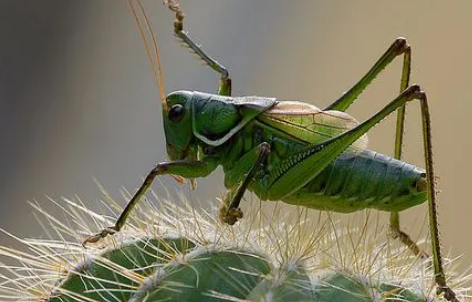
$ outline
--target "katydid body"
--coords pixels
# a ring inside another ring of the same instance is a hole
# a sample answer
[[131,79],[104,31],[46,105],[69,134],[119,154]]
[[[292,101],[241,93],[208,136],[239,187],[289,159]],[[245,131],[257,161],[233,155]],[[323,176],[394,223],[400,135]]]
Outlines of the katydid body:
[[[226,175],[225,184],[230,191],[238,187],[246,172],[254,164],[254,159],[250,157],[251,152],[264,142],[270,146],[270,152],[251,182],[248,188],[263,200],[281,200],[287,203],[323,210],[329,210],[339,212],[352,212],[368,208],[372,208],[391,212],[400,211],[427,201],[425,170],[382,154],[364,149],[367,140],[362,137],[322,170],[313,172],[307,179],[307,183],[292,193],[287,191],[282,195],[274,190],[272,185],[284,174],[280,170],[280,165],[311,144],[321,143],[359,124],[354,119],[345,113],[337,111],[323,111],[314,106],[302,102],[284,101],[260,97],[247,97],[235,98],[198,92],[172,92],[168,97],[168,102],[171,106],[182,105],[186,114],[200,122],[193,127],[189,124],[188,129],[192,132],[182,135],[196,146],[184,146],[174,141],[178,139],[171,131],[167,130],[167,142],[173,146],[169,153],[178,148],[179,154],[184,154],[192,150],[199,150],[194,157],[207,162],[215,168],[217,163],[222,166]],[[247,112],[252,110],[251,120],[247,118]],[[291,189],[300,185],[293,182]],[[238,126],[242,128],[235,132]],[[169,124],[166,129],[172,128]]]
[[[161,94],[163,118],[169,162],[160,162],[152,169],[119,217],[115,225],[85,239],[83,244],[92,243],[120,231],[134,207],[148,190],[156,176],[167,174],[190,179],[207,176],[221,164],[225,173],[225,186],[229,189],[220,212],[220,221],[232,225],[242,218],[243,214],[239,206],[246,190],[252,191],[263,200],[281,200],[287,203],[316,209],[340,212],[351,212],[369,208],[391,212],[390,229],[393,237],[398,238],[418,256],[427,257],[407,234],[401,231],[398,212],[428,201],[429,226],[431,235],[432,264],[438,293],[443,293],[448,301],[459,301],[447,284],[442,262],[437,216],[435,179],[432,156],[431,125],[427,97],[418,85],[409,85],[411,65],[411,49],[404,38],[397,38],[368,72],[351,88],[324,110],[302,102],[284,101],[263,97],[231,97],[231,80],[227,69],[207,55],[183,30],[184,15],[175,1],[168,0],[169,8],[176,13],[174,33],[210,67],[221,75],[217,95],[199,92],[178,91],[165,95],[160,70],[159,55],[155,40],[148,42],[132,0],[129,0],[135,16],[151,62],[155,62],[154,71]],[[403,56],[403,66],[400,84],[400,94],[379,111],[360,124],[345,112],[371,82],[398,56]],[[412,101],[420,102],[425,170],[401,161],[405,110],[405,104]],[[385,118],[397,111],[397,120],[394,158],[366,149],[365,134]],[[149,21],[144,13],[145,24],[151,32]],[[149,45],[154,49],[156,57],[152,55]]]

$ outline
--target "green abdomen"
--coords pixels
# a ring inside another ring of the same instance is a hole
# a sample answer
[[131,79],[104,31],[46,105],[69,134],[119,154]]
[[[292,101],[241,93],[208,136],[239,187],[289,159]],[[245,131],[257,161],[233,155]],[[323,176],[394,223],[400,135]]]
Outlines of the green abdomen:
[[340,156],[309,183],[296,193],[284,198],[285,202],[323,210],[330,210],[338,212],[352,212],[367,208],[373,208],[385,211],[400,211],[422,203],[428,198],[424,190],[425,176],[424,170],[382,154],[367,149],[358,153]]

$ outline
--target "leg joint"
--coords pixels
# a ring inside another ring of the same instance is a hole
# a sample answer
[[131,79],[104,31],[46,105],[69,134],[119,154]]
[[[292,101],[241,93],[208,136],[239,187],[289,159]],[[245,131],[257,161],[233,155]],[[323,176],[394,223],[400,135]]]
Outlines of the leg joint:
[[259,146],[261,154],[265,155],[270,153],[271,149],[270,144],[266,142],[264,142],[259,145]]
[[154,175],[158,175],[165,174],[168,170],[168,164],[166,163],[160,163],[156,165],[151,172]]
[[406,39],[407,38],[402,37],[398,37],[393,44],[394,49],[398,50],[397,51],[397,55],[400,54],[401,54],[409,50],[410,48]]

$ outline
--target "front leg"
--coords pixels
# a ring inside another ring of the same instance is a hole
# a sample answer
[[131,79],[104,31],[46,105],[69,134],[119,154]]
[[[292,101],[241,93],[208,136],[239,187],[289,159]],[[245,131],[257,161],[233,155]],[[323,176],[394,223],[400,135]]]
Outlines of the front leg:
[[190,49],[207,65],[216,72],[220,74],[220,81],[218,91],[218,95],[231,96],[232,82],[231,78],[229,76],[229,70],[220,63],[206,54],[206,53],[199,44],[195,43],[193,39],[190,38],[188,34],[184,29],[183,20],[184,22],[184,15],[180,8],[180,7],[176,0],[166,0],[165,2],[168,6],[171,11],[175,12],[176,16],[174,23],[174,31],[175,35],[185,43],[189,49]]
[[170,174],[180,176],[186,178],[204,177],[211,173],[218,166],[217,161],[207,158],[207,161],[185,161],[165,162],[157,164],[149,173],[141,186],[126,206],[114,225],[106,228],[99,232],[86,238],[81,245],[85,246],[89,243],[94,243],[107,236],[108,235],[113,235],[121,230],[133,209],[151,185],[156,176],[161,175]]

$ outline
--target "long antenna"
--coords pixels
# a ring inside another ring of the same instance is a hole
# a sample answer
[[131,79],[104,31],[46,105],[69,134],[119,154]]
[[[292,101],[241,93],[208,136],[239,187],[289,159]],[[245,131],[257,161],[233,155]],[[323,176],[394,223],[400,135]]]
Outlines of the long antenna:
[[155,79],[159,90],[163,112],[167,110],[166,96],[164,86],[164,80],[161,62],[156,38],[150,21],[142,4],[139,0],[128,0],[128,2],[135,18],[137,26],[139,30],[148,58],[150,62]]

